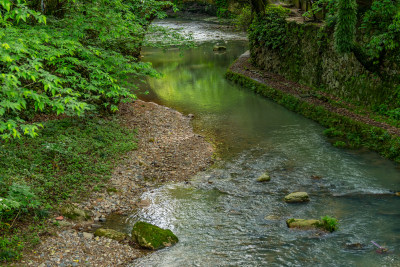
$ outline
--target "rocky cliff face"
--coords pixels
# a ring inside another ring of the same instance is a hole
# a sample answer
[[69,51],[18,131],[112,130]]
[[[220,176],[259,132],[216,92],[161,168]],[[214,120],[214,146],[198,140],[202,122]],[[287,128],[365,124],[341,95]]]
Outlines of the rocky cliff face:
[[256,44],[251,47],[251,52],[252,60],[257,66],[274,73],[282,75],[291,80],[326,91],[334,95],[350,100],[371,104],[379,104],[389,97],[396,90],[392,90],[398,85],[398,79],[400,71],[399,67],[389,61],[384,62],[380,76],[371,72],[364,68],[352,53],[351,54],[341,55],[336,52],[333,45],[333,30],[323,26],[322,24],[302,23],[288,20],[286,31],[286,40],[284,46],[277,49],[272,49],[261,44]]

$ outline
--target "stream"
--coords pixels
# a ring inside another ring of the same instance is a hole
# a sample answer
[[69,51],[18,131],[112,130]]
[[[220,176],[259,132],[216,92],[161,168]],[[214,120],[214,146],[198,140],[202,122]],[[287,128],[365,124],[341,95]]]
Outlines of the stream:
[[[219,160],[212,168],[193,177],[189,183],[170,183],[145,193],[141,198],[151,200],[151,205],[134,211],[124,222],[122,229],[128,233],[136,221],[143,220],[173,231],[180,239],[179,243],[172,247],[157,251],[133,262],[133,266],[400,266],[400,197],[394,196],[393,192],[400,191],[400,167],[372,152],[364,150],[347,150],[335,148],[322,133],[324,128],[316,123],[290,111],[271,101],[246,90],[224,79],[225,71],[235,59],[247,50],[247,43],[242,34],[234,33],[211,23],[170,19],[159,24],[165,26],[184,25],[186,31],[191,31],[199,47],[181,52],[176,49],[163,50],[155,48],[145,48],[143,61],[153,62],[153,67],[165,75],[160,79],[149,79],[145,88],[150,92],[140,98],[173,108],[185,114],[194,114],[193,125],[196,132],[205,136],[215,143]],[[287,228],[285,221],[290,218],[319,218],[327,214],[339,220],[339,230],[329,234],[322,234],[317,231],[301,231]],[[283,201],[284,196],[295,191],[307,191],[312,201],[306,204],[288,204]],[[257,183],[257,177],[266,171],[270,172],[271,182]],[[387,247],[390,251],[385,254],[378,254],[371,241]],[[215,53],[212,48],[217,43],[225,45],[228,50],[223,53]]]

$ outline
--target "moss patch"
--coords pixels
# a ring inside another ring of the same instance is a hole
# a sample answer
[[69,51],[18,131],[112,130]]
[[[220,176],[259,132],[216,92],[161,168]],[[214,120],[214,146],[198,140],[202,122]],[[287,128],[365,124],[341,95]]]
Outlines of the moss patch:
[[173,234],[171,230],[167,229],[163,229],[151,224],[144,222],[138,222],[133,226],[132,233],[132,237],[133,241],[139,245],[144,248],[155,250],[174,245],[176,243],[180,240]]

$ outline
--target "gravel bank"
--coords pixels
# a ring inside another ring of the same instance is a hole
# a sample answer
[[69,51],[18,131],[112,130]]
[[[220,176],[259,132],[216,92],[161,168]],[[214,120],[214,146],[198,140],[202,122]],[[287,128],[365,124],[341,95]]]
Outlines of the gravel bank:
[[21,264],[31,266],[123,266],[147,252],[139,249],[134,244],[127,242],[119,243],[110,239],[94,237],[90,232],[99,227],[110,213],[127,214],[133,209],[146,205],[146,201],[139,199],[141,194],[145,191],[158,186],[163,182],[187,180],[196,173],[205,169],[212,164],[213,146],[204,140],[202,136],[194,133],[190,123],[191,118],[171,109],[152,103],[138,100],[131,104],[121,104],[119,115],[122,124],[129,128],[138,129],[138,149],[126,154],[114,170],[112,177],[103,192],[95,192],[83,203],[74,203],[92,214],[92,220],[82,223],[62,221],[63,226],[55,228],[53,233],[42,241],[40,247],[25,257]]

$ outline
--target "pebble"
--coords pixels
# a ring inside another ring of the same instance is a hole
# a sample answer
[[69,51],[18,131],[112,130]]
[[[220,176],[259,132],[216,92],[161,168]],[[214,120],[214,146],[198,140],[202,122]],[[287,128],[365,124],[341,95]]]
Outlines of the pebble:
[[83,232],[83,237],[86,239],[91,239],[95,236],[91,233]]

